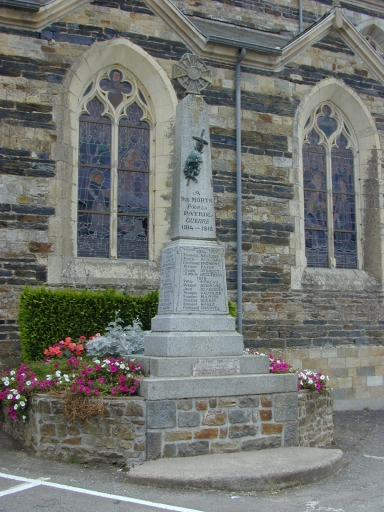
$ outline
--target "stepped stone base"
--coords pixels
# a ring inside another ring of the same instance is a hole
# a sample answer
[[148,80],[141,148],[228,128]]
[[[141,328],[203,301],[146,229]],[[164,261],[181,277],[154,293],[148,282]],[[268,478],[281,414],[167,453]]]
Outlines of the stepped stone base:
[[160,377],[184,377],[213,375],[260,374],[264,374],[269,372],[269,357],[256,357],[244,355],[235,357],[231,356],[217,357],[159,357],[135,356],[135,358],[143,367],[145,376]]
[[243,352],[243,337],[234,331],[206,332],[197,332],[152,332],[146,337],[145,344],[145,355],[161,357],[198,357],[221,356],[240,356]]
[[284,374],[280,375],[272,374],[263,374],[261,375],[236,375],[170,378],[151,377],[143,380],[140,386],[139,394],[149,400],[181,399],[188,398],[201,398],[199,397],[256,395],[270,393],[297,392],[297,374]]

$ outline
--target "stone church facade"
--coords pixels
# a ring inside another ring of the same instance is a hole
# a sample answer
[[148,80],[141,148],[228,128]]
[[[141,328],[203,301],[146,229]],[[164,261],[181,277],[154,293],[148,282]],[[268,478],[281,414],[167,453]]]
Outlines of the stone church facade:
[[[228,294],[236,302],[237,273],[236,212],[236,157],[241,156],[242,192],[242,282],[243,332],[246,345],[273,349],[297,366],[328,372],[340,408],[354,404],[376,407],[384,404],[384,325],[383,306],[384,272],[383,146],[384,142],[384,6],[382,0],[273,0],[269,1],[249,0],[0,0],[0,209],[0,365],[7,366],[18,358],[17,311],[19,293],[25,285],[100,287],[114,286],[137,294],[159,288],[160,251],[169,238],[175,108],[185,93],[173,76],[173,66],[187,54],[195,54],[210,69],[212,84],[201,92],[209,106],[212,160],[218,241],[226,248]],[[236,150],[236,64],[241,57],[241,152]]]

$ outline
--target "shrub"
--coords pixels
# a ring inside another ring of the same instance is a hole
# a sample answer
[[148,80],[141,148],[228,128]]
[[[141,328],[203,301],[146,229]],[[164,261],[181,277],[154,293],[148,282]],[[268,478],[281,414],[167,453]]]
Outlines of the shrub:
[[105,334],[101,336],[97,335],[93,336],[86,344],[86,348],[88,356],[103,356],[108,355],[118,357],[125,357],[132,354],[144,353],[144,340],[146,332],[142,330],[140,321],[137,317],[132,324],[124,327],[120,325],[122,322],[121,318],[115,318],[115,321],[109,323]]
[[[103,332],[118,309],[123,325],[130,325],[138,317],[144,331],[149,330],[152,318],[157,314],[158,304],[158,292],[151,292],[143,296],[133,296],[110,288],[103,291],[68,289],[59,289],[51,290],[44,287],[32,288],[25,287],[21,295],[18,320],[20,331],[22,354],[24,361],[31,361],[40,359],[45,348],[58,342],[63,336],[78,339],[83,336],[88,338],[98,332]],[[229,313],[236,318],[236,305],[229,301]]]
[[106,326],[115,315],[115,311],[119,310],[121,319],[125,325],[131,324],[137,317],[145,330],[150,329],[151,318],[156,315],[158,306],[158,292],[152,292],[140,297],[123,293],[113,289],[102,291],[67,289],[50,290],[44,287],[30,289],[26,287],[20,296],[19,323],[23,360],[31,361],[40,359],[45,348],[57,342],[64,336],[79,339],[81,335],[88,338],[98,332],[104,332]]

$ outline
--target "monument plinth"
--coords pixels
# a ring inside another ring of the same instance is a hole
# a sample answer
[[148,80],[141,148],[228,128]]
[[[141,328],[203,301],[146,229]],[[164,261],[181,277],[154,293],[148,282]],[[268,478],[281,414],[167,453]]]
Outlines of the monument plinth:
[[[235,331],[235,320],[229,315],[225,267],[225,251],[216,241],[216,233],[210,145],[208,108],[203,98],[198,95],[189,95],[182,100],[177,107],[171,225],[171,241],[162,253],[160,292],[158,314],[152,321],[152,330],[145,342],[145,355],[152,357],[202,357],[242,355],[243,348],[242,336]],[[151,364],[153,374],[155,365]]]

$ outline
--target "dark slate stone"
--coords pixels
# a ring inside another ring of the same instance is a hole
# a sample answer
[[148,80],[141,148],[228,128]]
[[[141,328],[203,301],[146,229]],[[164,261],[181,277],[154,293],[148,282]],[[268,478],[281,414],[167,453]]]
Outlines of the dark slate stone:
[[159,401],[147,401],[147,428],[163,428],[174,427],[176,424],[176,404],[174,401],[166,400]]
[[375,367],[371,366],[363,366],[361,367],[357,367],[356,369],[358,377],[359,376],[374,376],[375,374]]
[[158,432],[150,431],[148,429],[146,436],[146,456],[147,460],[154,460],[158,459],[161,455],[162,443],[162,433]]
[[280,447],[282,443],[281,442],[281,438],[276,436],[267,436],[259,438],[248,440],[241,443],[240,447],[242,451],[247,451],[263,449],[271,448],[276,447]]
[[178,414],[178,426],[181,427],[194,427],[200,425],[200,415],[198,411],[184,412],[180,411]]
[[22,214],[43,215],[54,215],[55,213],[55,208],[51,207],[39,207],[22,205],[18,205],[14,204],[13,206],[12,204],[12,211]]
[[242,409],[234,409],[229,411],[229,421],[231,424],[244,423],[250,421],[251,415],[250,410]]
[[191,456],[204,455],[209,453],[209,441],[196,441],[198,442],[184,443],[180,443],[178,446],[178,451],[177,455],[180,457],[187,457]]

